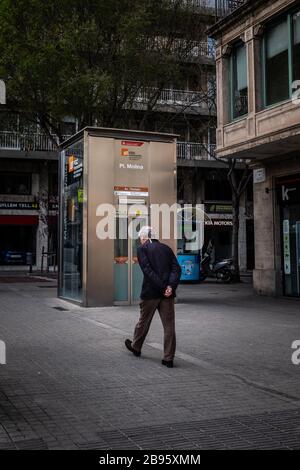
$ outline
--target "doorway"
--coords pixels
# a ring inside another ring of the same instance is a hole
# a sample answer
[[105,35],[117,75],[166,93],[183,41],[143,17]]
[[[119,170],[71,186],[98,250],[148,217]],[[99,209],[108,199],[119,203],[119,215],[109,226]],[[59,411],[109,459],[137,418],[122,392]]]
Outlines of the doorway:
[[147,218],[144,216],[123,216],[119,215],[116,220],[116,235],[114,251],[114,305],[130,305],[139,303],[141,289],[143,280],[143,274],[139,265],[137,255],[137,250],[139,245],[138,232],[145,225],[147,225]]
[[291,205],[283,208],[282,233],[283,249],[282,247],[283,255],[284,290],[286,295],[289,296],[300,297],[300,205]]

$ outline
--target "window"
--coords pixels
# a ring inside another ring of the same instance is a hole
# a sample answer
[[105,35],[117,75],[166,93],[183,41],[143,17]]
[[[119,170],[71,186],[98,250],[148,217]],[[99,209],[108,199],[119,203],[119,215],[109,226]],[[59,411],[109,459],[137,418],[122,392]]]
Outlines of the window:
[[292,88],[292,83],[297,80],[300,80],[300,11],[288,14],[279,21],[269,26],[263,39],[263,43],[264,89],[264,102],[265,106],[271,105],[285,101],[291,98]]
[[13,195],[31,195],[31,173],[0,173],[0,194]]
[[292,27],[293,33],[293,81],[296,80],[300,80],[300,11],[293,15],[293,23]]
[[269,30],[266,37],[266,93],[267,91],[266,101],[268,106],[277,102],[283,101],[289,98],[289,68],[288,64],[289,60],[288,55],[288,25],[286,19]]
[[231,72],[231,118],[234,119],[246,115],[248,112],[248,91],[247,68],[247,57],[246,48],[243,43],[239,43],[234,47],[231,58],[231,62],[230,66]]

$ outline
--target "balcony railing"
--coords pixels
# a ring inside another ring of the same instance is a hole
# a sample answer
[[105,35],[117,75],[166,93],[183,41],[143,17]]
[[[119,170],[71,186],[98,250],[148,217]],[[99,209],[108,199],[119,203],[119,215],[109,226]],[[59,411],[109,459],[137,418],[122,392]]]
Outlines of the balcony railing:
[[216,55],[216,50],[214,42],[211,42],[204,41],[200,42],[195,42],[190,49],[189,56],[192,57],[205,57],[211,59],[215,59]]
[[202,92],[182,90],[172,89],[163,89],[159,92],[156,88],[151,88],[147,89],[141,90],[140,91],[135,100],[136,102],[145,103],[154,98],[155,100],[155,96],[156,90],[159,95],[155,104],[164,105],[180,106],[184,108],[200,108],[206,111],[214,109],[214,105],[213,101],[206,96],[204,96]]
[[215,45],[213,41],[193,41],[195,42],[186,41],[183,39],[176,39],[173,43],[171,49],[172,52],[180,56],[182,60],[195,59],[203,57],[210,59],[215,59]]
[[225,16],[231,13],[236,9],[242,6],[248,0],[216,0],[216,16],[220,18],[221,17]]
[[156,36],[152,41],[150,45],[152,50],[156,50],[159,52],[165,50],[165,52],[174,54],[182,61],[199,59],[202,57],[203,58],[215,60],[215,44],[213,40],[205,41],[189,41],[182,39],[175,38],[170,45],[169,39],[163,36]]
[[214,157],[216,146],[215,144],[200,143],[188,142],[177,142],[177,155],[178,159],[185,160],[214,160]]
[[[0,131],[0,149],[12,150],[29,151],[57,151],[58,140],[57,136],[53,135],[53,140],[48,136],[42,133],[24,134],[17,132],[4,131]],[[64,135],[62,140],[66,140],[66,139],[71,136]]]
[[[16,132],[0,131],[0,149],[29,151],[56,151],[57,147],[54,143],[48,136],[41,134],[23,135]],[[186,142],[177,142],[177,155],[180,160],[213,160],[216,146],[213,144]],[[71,136],[67,135],[63,137],[63,141]]]
[[200,10],[207,9],[214,11],[215,5],[215,0],[173,0],[174,3],[178,3],[180,1],[181,4],[185,7],[189,8],[189,7],[194,9],[195,8]]

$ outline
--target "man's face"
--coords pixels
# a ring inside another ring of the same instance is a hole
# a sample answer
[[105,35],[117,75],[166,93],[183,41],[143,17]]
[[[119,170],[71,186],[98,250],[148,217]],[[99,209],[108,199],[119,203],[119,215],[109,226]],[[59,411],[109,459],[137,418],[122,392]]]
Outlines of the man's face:
[[140,242],[142,245],[149,239],[143,238],[141,238],[140,236]]

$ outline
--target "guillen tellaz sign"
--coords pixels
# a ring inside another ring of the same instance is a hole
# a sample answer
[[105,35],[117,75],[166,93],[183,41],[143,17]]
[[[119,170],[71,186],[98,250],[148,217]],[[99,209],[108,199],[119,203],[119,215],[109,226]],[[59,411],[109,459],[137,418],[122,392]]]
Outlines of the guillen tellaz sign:
[[39,203],[35,202],[19,202],[5,201],[1,202],[0,200],[0,210],[38,210],[39,208]]

